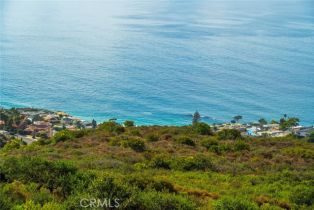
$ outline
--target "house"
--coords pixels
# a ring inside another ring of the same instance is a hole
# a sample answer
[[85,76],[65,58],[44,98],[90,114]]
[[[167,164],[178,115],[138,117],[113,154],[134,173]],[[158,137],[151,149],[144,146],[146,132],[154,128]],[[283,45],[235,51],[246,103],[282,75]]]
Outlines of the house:
[[62,123],[68,125],[73,124],[74,120],[70,117],[63,117],[62,119]]
[[314,132],[314,127],[304,127],[300,128],[301,129],[295,131],[295,134],[300,137],[306,137],[310,135],[310,134]]
[[31,125],[30,125],[25,129],[24,130],[24,134],[29,135],[36,135],[36,133],[41,132],[42,132],[46,133],[49,138],[53,136],[52,131],[52,124],[48,122],[42,121],[36,121]]

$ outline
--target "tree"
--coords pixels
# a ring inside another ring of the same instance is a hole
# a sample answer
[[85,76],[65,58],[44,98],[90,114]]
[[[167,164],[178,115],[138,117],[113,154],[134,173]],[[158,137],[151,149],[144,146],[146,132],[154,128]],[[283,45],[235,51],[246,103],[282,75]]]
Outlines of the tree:
[[212,135],[211,127],[207,124],[203,122],[198,122],[200,123],[195,123],[193,126],[193,127],[196,132],[197,133],[201,135]]
[[134,127],[135,123],[134,125],[134,121],[127,120],[124,122],[124,126],[127,127]]
[[277,121],[273,119],[273,121],[272,119],[270,123],[273,124],[278,124],[278,122]]
[[218,138],[221,140],[232,140],[241,139],[241,132],[235,129],[224,129],[218,132]]
[[257,121],[261,124],[259,125],[266,125],[267,123],[267,121],[263,118],[262,118]]
[[243,117],[240,115],[236,115],[238,116],[234,116],[233,118],[235,122],[239,122]]
[[192,123],[193,124],[194,124],[198,123],[201,119],[200,113],[197,111],[196,111],[193,116]]
[[92,126],[94,130],[97,126],[97,123],[93,118],[92,122]]
[[287,129],[292,127],[295,126],[299,125],[299,119],[294,117],[286,119],[282,118],[280,120],[280,129],[283,130],[287,130]]

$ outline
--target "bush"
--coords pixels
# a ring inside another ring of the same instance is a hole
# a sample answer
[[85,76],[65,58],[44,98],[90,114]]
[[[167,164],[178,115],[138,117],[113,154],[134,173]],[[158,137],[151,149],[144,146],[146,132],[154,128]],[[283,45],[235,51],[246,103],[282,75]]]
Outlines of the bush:
[[9,210],[11,209],[11,205],[8,200],[8,199],[4,194],[0,192],[0,209],[3,210]]
[[[186,171],[199,170],[204,170],[202,171],[209,170],[214,170],[214,166],[211,160],[207,157],[203,155],[198,155],[194,157],[187,157],[176,160],[172,165],[172,168],[176,168],[177,169]],[[174,164],[176,165],[173,165]]]
[[22,143],[22,141],[18,139],[14,139],[10,141],[5,144],[3,148],[4,150],[8,150],[19,149],[21,147]]
[[232,140],[241,139],[241,132],[235,129],[224,129],[218,132],[218,138],[221,140]]
[[39,184],[39,185],[48,189],[52,192],[58,189],[62,197],[65,197],[72,193],[74,187],[77,187],[77,182],[84,182],[84,178],[77,173],[77,168],[67,163],[58,161],[59,162],[52,162],[44,160],[37,158],[32,158],[24,157],[22,158],[12,158],[6,159],[1,167],[1,171],[3,174],[5,179],[11,182],[15,180],[25,183],[33,182]]
[[103,130],[108,132],[110,134],[116,134],[118,135],[124,132],[125,131],[124,127],[123,127],[119,124],[115,122],[111,121],[107,122],[105,122],[99,125],[98,128],[99,130]]
[[80,138],[88,134],[87,130],[83,129],[81,130],[71,131],[74,137],[76,138]]
[[216,210],[257,210],[259,209],[257,205],[253,202],[239,198],[224,198],[219,200],[215,203],[214,208]]
[[159,140],[159,136],[155,134],[151,134],[147,136],[147,140],[151,142],[155,142]]
[[127,139],[124,143],[124,146],[130,147],[132,149],[137,152],[141,152],[145,151],[146,148],[145,143],[142,139],[137,138],[133,138],[128,140]]
[[157,155],[159,156],[155,156],[150,162],[150,166],[154,168],[157,168],[170,169],[171,162],[170,158],[162,155]]
[[198,122],[198,123],[193,124],[193,127],[196,133],[202,135],[212,135],[212,132],[210,126],[207,124],[202,122]]
[[52,141],[55,143],[62,142],[68,140],[70,140],[74,138],[73,132],[72,132],[68,130],[64,130],[57,132],[54,136]]
[[209,149],[214,146],[218,146],[219,144],[220,143],[216,140],[211,138],[205,138],[207,139],[203,139],[201,142],[201,145],[206,148]]
[[127,201],[128,197],[129,199],[132,193],[131,188],[124,184],[120,181],[110,176],[105,176],[107,177],[100,178],[94,181],[90,187],[89,189],[89,193],[97,198],[101,199],[104,198],[112,200],[116,199],[120,199],[120,201]]
[[135,126],[134,121],[127,120],[124,122],[124,126],[127,127],[134,127]]
[[308,138],[308,142],[313,143],[314,143],[314,132],[311,132],[307,138]]
[[176,192],[173,185],[170,182],[162,180],[157,180],[150,178],[146,177],[148,176],[143,176],[131,175],[133,176],[129,176],[125,177],[125,182],[129,185],[133,187],[137,187],[138,188],[142,191],[146,189],[158,191],[163,192],[161,191],[170,192]]
[[314,204],[314,188],[309,186],[299,186],[292,192],[291,196],[291,200],[295,203],[299,205],[305,205],[309,206],[313,204]]
[[195,146],[195,142],[191,139],[188,137],[181,137],[177,139],[177,143],[178,141],[179,143],[191,146]]
[[234,149],[235,151],[250,150],[250,146],[249,144],[244,142],[245,141],[236,141],[236,143],[234,145]]
[[197,209],[195,203],[187,198],[179,195],[167,193],[149,191],[147,192],[141,192],[135,197],[132,207],[129,209],[143,209],[162,210],[192,210]]

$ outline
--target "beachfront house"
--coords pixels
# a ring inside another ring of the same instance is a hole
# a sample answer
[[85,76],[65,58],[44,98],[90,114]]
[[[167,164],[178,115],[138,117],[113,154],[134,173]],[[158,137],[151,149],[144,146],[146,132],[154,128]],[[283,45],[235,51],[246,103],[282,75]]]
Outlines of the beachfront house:
[[314,128],[313,126],[311,127],[302,127],[299,129],[295,131],[295,134],[300,137],[306,137],[310,135],[310,134],[314,132]]

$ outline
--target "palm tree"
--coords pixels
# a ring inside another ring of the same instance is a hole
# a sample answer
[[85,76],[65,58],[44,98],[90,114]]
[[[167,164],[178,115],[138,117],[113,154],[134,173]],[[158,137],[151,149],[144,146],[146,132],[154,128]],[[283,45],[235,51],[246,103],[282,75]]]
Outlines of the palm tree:
[[239,122],[243,117],[240,115],[236,115],[238,116],[234,116],[233,118],[235,122]]

